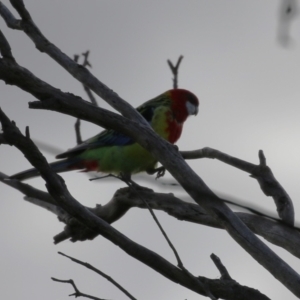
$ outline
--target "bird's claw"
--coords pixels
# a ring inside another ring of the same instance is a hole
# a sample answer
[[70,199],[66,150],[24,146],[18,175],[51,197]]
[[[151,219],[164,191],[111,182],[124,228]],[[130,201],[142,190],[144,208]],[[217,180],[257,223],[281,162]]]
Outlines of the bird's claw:
[[150,169],[146,170],[147,174],[152,175],[156,173],[157,173],[156,178],[157,179],[164,176],[165,174],[165,170],[166,170],[164,166],[161,166],[161,167],[154,169]]
[[156,171],[157,172],[156,179],[158,179],[164,176],[165,175],[165,171],[166,171],[165,167],[162,166],[162,167],[157,168]]

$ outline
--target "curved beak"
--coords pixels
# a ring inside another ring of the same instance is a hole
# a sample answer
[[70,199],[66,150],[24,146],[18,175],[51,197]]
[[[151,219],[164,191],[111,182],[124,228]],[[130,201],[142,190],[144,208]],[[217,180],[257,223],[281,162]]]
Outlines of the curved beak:
[[199,107],[198,106],[196,107],[195,105],[195,109],[194,114],[196,117],[199,111]]
[[198,106],[195,105],[190,102],[187,102],[186,105],[187,111],[189,116],[190,115],[197,115],[198,113]]

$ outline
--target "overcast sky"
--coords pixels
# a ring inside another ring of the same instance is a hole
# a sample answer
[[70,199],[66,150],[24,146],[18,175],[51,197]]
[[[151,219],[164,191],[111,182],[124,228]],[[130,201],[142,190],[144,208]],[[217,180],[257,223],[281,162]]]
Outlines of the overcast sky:
[[[277,38],[279,1],[217,1],[213,0],[177,1],[65,1],[25,0],[26,5],[36,23],[49,40],[70,56],[89,50],[93,74],[131,104],[137,106],[172,87],[172,77],[165,60],[170,59],[175,63],[180,54],[184,56],[179,75],[179,86],[195,93],[200,99],[199,116],[188,119],[178,145],[181,150],[192,150],[208,146],[253,163],[258,163],[258,150],[262,149],[275,175],[294,201],[296,220],[300,221],[299,214],[300,143],[299,139],[300,85],[300,18],[293,23],[290,32],[293,39],[290,47],[279,46]],[[73,290],[69,285],[52,282],[50,278],[74,279],[81,291],[103,298],[114,299],[127,299],[124,295],[108,282],[56,253],[60,251],[92,264],[110,275],[140,300],[160,299],[195,300],[204,298],[168,280],[127,255],[101,236],[92,241],[74,244],[68,241],[54,247],[52,237],[64,228],[49,212],[25,202],[20,193],[1,184],[0,219],[0,295],[1,299],[68,299]],[[273,300],[296,299],[288,290],[254,260],[223,231],[179,221],[158,212],[159,219],[178,251],[185,265],[193,274],[216,278],[220,275],[209,257],[212,252],[219,256],[233,278],[241,284],[258,289]],[[0,104],[5,113],[14,120],[22,131],[29,125],[32,139],[54,146],[58,153],[75,146],[74,118],[51,112],[28,109],[28,102],[36,100],[31,95],[0,82]],[[245,173],[216,161],[203,159],[188,162],[211,189],[274,212],[274,202],[260,191],[258,184]],[[87,98],[80,84],[45,54],[39,52],[24,33],[8,29],[1,18],[0,27],[11,45],[13,53],[18,62],[43,80],[60,89]],[[173,255],[147,211],[134,209],[113,225],[133,240],[157,252],[171,262],[176,263]],[[84,205],[105,204],[122,183],[90,182],[85,174],[72,172],[63,175],[71,193]],[[29,163],[16,149],[3,145],[0,149],[0,171],[10,175],[30,167]],[[282,249],[268,244],[273,250],[287,261],[296,271],[300,271],[299,261]],[[86,122],[82,124],[82,138],[89,138],[102,129]],[[185,196],[179,189],[161,188],[158,184],[152,187],[157,191],[172,192],[179,196]],[[34,186],[45,190],[43,181],[39,178],[27,181]],[[53,161],[55,153],[44,152],[49,161]],[[104,102],[98,98],[99,106],[109,108]],[[3,0],[4,4],[11,8],[9,1]]]

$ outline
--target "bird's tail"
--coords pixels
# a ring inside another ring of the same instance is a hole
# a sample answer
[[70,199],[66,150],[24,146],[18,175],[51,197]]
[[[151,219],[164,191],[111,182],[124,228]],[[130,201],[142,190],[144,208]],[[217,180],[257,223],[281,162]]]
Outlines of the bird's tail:
[[[80,160],[77,158],[67,158],[67,159],[54,162],[49,164],[53,171],[57,173],[65,172],[68,171],[72,170],[81,169],[83,168],[80,163]],[[38,170],[34,168],[33,168],[18,173],[11,176],[10,175],[10,179],[16,179],[22,181],[31,178],[40,176],[40,174]]]

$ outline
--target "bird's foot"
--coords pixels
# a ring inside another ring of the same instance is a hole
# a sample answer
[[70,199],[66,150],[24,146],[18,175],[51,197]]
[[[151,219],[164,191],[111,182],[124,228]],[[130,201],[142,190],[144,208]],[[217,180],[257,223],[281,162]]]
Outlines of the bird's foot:
[[156,169],[157,171],[156,179],[158,179],[164,176],[165,175],[165,171],[166,171],[165,167],[162,166]]
[[165,174],[166,169],[164,168],[166,167],[162,166],[160,167],[155,169],[151,169],[146,171],[148,173],[146,174],[152,175],[156,173],[157,175],[156,174],[156,179],[157,179],[164,176]]

